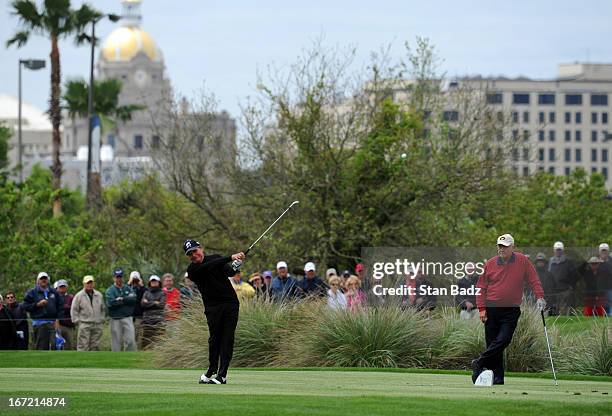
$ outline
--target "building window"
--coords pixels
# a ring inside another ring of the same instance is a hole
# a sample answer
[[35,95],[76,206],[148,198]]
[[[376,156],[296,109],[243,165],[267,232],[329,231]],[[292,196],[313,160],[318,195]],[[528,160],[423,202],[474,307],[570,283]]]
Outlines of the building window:
[[486,97],[487,104],[502,104],[503,100],[503,94],[501,93],[488,93]]
[[595,167],[591,167],[591,173],[595,173],[597,172],[597,168]]
[[581,132],[580,130],[576,130],[575,133],[575,141],[577,142],[581,142]]
[[519,117],[518,112],[512,112],[512,119],[513,123],[518,123],[519,121]]
[[597,162],[597,149],[591,149],[591,161],[593,162]]
[[555,136],[555,132],[554,130],[550,130],[549,133],[549,140],[550,142],[554,142],[556,137]]
[[204,137],[202,135],[198,135],[196,138],[196,142],[198,147],[202,150],[202,148],[204,144]]
[[521,93],[514,93],[513,96],[513,104],[529,104],[530,100],[529,99],[529,94]]
[[554,112],[549,112],[549,123],[555,123],[556,121],[556,113]]
[[518,131],[519,130],[516,129],[512,130],[512,136],[513,140],[517,140],[518,138]]
[[564,168],[565,176],[570,176],[571,172],[571,171],[570,167],[566,167]]
[[108,134],[107,137],[107,144],[113,148],[114,149],[116,145],[116,139],[114,134]]
[[134,138],[134,149],[142,149],[143,147],[143,136],[141,135],[135,135]]
[[565,160],[566,162],[570,162],[571,160],[571,149],[566,148],[564,152]]
[[566,142],[570,142],[571,140],[571,134],[570,130],[565,130],[564,135],[565,140]]
[[529,174],[529,169],[526,165],[524,168],[523,166],[523,176],[528,176]]
[[543,112],[539,112],[538,116],[538,120],[540,124],[546,123],[545,122],[545,113]]
[[601,120],[602,124],[608,124],[608,114],[607,112],[603,112],[602,115]]
[[607,94],[591,94],[591,105],[594,106],[607,106],[608,104],[608,98]]
[[608,180],[608,168],[606,167],[602,167],[602,173],[606,181]]
[[575,123],[577,124],[581,124],[582,119],[581,114],[581,112],[576,112],[575,115]]
[[581,162],[581,149],[575,149],[575,161],[577,162]]
[[597,124],[598,117],[598,113],[596,112],[592,112],[591,115],[591,123],[593,124]]
[[530,136],[530,134],[528,130],[523,130],[523,139],[524,141],[528,141]]
[[597,138],[598,134],[597,136],[597,131],[593,130],[591,133],[591,141],[593,142],[597,142],[598,136]]
[[549,151],[549,160],[550,162],[554,162],[555,160],[555,150],[554,148],[550,148]]
[[566,94],[565,97],[565,105],[582,105],[582,94]]
[[571,113],[569,112],[565,112],[564,117],[565,115],[565,122],[566,124],[570,124],[571,122]]
[[523,160],[528,161],[529,159],[529,148],[525,147],[523,147]]
[[502,122],[504,121],[504,116],[502,112],[500,111],[499,111],[496,113],[497,117],[497,121],[501,123]]
[[539,94],[538,97],[538,104],[543,105],[554,105],[555,103],[555,95],[553,94]]
[[554,166],[550,166],[548,169],[548,171],[549,173],[554,175],[555,173],[555,168]]
[[539,130],[538,133],[538,140],[540,141],[544,141],[545,139],[545,134],[544,130]]
[[458,121],[458,112],[456,111],[444,111],[443,116],[444,121],[450,122],[454,122]]
[[539,148],[538,151],[538,160],[540,161],[544,161],[544,158],[545,152],[543,148]]
[[606,149],[602,149],[601,162],[608,162],[608,150]]
[[519,158],[519,150],[517,148],[513,148],[511,154],[512,152],[512,158],[514,162],[517,162]]
[[525,111],[524,113],[523,111],[523,122],[525,123],[529,123],[529,112]]
[[153,135],[152,138],[151,143],[151,147],[154,149],[158,149],[160,146],[160,137],[157,135]]

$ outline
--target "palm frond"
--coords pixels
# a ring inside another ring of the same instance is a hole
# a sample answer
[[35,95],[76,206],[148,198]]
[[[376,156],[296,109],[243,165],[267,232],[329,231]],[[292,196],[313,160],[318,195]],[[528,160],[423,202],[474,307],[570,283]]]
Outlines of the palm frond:
[[29,31],[19,31],[11,38],[6,42],[6,47],[10,47],[12,44],[16,44],[18,48],[26,44],[29,39],[30,33]]

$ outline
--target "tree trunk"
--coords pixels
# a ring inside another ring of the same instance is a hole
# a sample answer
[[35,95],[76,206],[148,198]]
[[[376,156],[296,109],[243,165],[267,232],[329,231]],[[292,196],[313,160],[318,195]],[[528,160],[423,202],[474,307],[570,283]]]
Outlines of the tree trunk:
[[60,159],[61,140],[60,131],[61,118],[60,97],[61,80],[60,57],[57,35],[51,35],[52,49],[50,56],[51,66],[51,85],[50,112],[50,117],[52,125],[52,158],[53,160],[51,168],[52,174],[52,187],[54,192],[53,207],[53,217],[60,217],[62,208],[60,191],[61,187],[61,183],[62,167]]

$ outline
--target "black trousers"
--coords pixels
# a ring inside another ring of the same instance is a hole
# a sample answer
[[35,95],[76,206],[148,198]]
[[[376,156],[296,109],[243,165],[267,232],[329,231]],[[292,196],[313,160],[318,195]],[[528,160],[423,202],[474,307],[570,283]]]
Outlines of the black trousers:
[[219,377],[226,377],[233,353],[235,330],[237,325],[239,314],[239,305],[231,303],[218,304],[218,305],[205,307],[205,313],[209,330],[209,367],[207,373],[208,377],[216,373]]
[[492,370],[494,374],[494,383],[500,383],[504,381],[504,370],[503,353],[506,347],[510,344],[520,316],[520,307],[487,307],[487,320],[485,323],[485,329],[486,349],[479,358],[479,366]]
[[35,350],[46,350],[55,349],[55,332],[54,325],[49,323],[38,325],[33,327]]

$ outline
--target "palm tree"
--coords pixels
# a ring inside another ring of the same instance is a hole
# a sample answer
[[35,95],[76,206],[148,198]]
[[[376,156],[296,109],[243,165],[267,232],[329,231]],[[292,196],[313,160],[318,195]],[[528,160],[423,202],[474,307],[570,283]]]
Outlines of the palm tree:
[[101,13],[87,5],[83,5],[77,10],[71,8],[70,0],[45,0],[40,8],[34,0],[14,0],[11,5],[13,15],[19,17],[20,27],[13,37],[6,42],[7,47],[16,44],[18,48],[24,46],[28,41],[31,35],[35,34],[50,38],[51,42],[51,51],[50,55],[51,67],[51,90],[49,114],[52,125],[52,155],[53,161],[51,169],[53,175],[52,186],[54,191],[53,212],[54,217],[61,215],[61,197],[60,193],[62,169],[60,158],[61,138],[60,134],[61,114],[60,100],[61,92],[61,75],[60,54],[58,46],[59,39],[74,36],[77,42],[82,42],[86,25],[99,18]]
[[[124,123],[130,121],[134,112],[146,108],[145,106],[132,104],[119,106],[119,97],[122,87],[122,82],[117,79],[105,79],[103,80],[95,80],[93,88],[93,113],[97,115],[101,121],[101,131],[110,130],[117,132],[117,126],[118,122]],[[76,127],[74,127],[74,121],[76,117],[86,117],[88,114],[88,94],[89,84],[82,79],[68,80],[65,85],[65,92],[63,96],[64,106],[73,121],[74,134],[76,135]],[[94,208],[99,208],[101,204],[101,183],[99,174],[92,173],[90,188],[88,191],[88,204]]]
[[[122,81],[111,78],[102,80],[95,80],[93,89],[94,93],[93,113],[98,115],[101,119],[103,130],[110,129],[114,129],[118,122],[126,122],[131,121],[134,112],[145,109],[145,106],[133,104],[119,105],[119,97],[122,87]],[[88,93],[89,85],[84,79],[73,79],[65,83],[65,92],[62,97],[64,101],[64,107],[71,118],[82,117],[86,117],[88,112]]]

